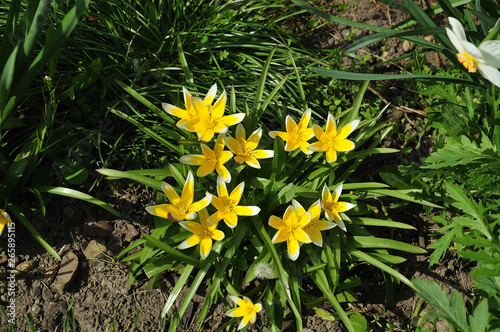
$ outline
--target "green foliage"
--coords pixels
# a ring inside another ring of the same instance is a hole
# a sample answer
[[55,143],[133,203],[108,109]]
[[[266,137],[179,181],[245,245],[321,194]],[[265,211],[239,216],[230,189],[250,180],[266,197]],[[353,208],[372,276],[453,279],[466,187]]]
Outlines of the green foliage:
[[[170,220],[155,218],[156,230],[126,248],[119,256],[122,260],[131,262],[130,274],[133,281],[142,271],[149,277],[151,286],[162,271],[181,269],[181,275],[162,312],[162,317],[170,314],[170,330],[175,331],[188,304],[203,280],[212,286],[197,322],[203,322],[210,306],[222,296],[221,287],[231,295],[257,295],[263,301],[270,326],[280,326],[285,316],[284,307],[285,302],[294,315],[298,331],[302,330],[302,303],[309,303],[314,308],[321,303],[303,291],[302,274],[308,274],[324,296],[323,301],[329,301],[349,330],[359,330],[368,323],[363,316],[346,314],[339,301],[349,301],[349,289],[357,284],[344,279],[348,266],[357,262],[365,262],[378,268],[411,287],[412,283],[394,269],[393,265],[403,262],[404,258],[389,253],[388,249],[414,253],[424,253],[422,249],[391,239],[375,237],[366,226],[379,226],[411,229],[411,226],[390,220],[362,217],[370,214],[373,209],[373,198],[393,197],[403,200],[438,206],[412,197],[404,191],[388,190],[386,185],[378,183],[346,183],[343,189],[352,191],[346,198],[359,205],[352,213],[342,214],[351,235],[336,228],[323,234],[323,248],[306,243],[297,261],[292,263],[282,245],[273,245],[271,236],[275,231],[267,225],[271,215],[282,215],[293,198],[308,206],[318,199],[323,185],[331,186],[348,180],[350,174],[372,153],[392,153],[397,150],[375,148],[390,130],[387,123],[377,123],[384,110],[362,123],[363,129],[353,140],[357,149],[348,153],[339,154],[337,162],[327,163],[322,154],[308,156],[298,151],[287,153],[283,141],[277,136],[274,142],[274,157],[272,162],[262,161],[262,169],[246,168],[236,163],[229,167],[233,183],[245,182],[245,192],[241,205],[259,206],[261,213],[246,220],[242,219],[234,229],[224,228],[225,240],[215,242],[211,252],[205,260],[199,260],[199,249],[189,249],[190,258],[175,248],[191,234]],[[245,107],[247,132],[261,126],[266,133],[269,128],[285,127],[271,120],[270,104],[286,87],[283,81],[267,94],[267,81],[272,78],[272,62],[279,48],[275,48],[264,63],[261,76],[255,91],[254,103]],[[126,171],[103,169],[97,170],[111,179],[126,178],[160,189],[160,180],[171,182],[166,176],[172,176],[179,185],[183,186],[189,167],[176,163],[156,170]],[[192,135],[182,131],[178,135],[188,135],[176,144],[163,144],[163,152],[177,157],[198,151]],[[365,81],[350,109],[342,109],[337,115],[340,119],[339,128],[358,117],[367,85]],[[259,285],[249,291],[241,289],[243,282],[250,283],[260,274],[259,269],[265,266],[272,270]],[[195,178],[195,187],[215,193],[215,176]],[[189,291],[176,314],[170,313],[173,304],[182,289],[191,278]],[[155,113],[156,106],[130,87],[119,83],[128,92]],[[308,106],[307,100],[296,98],[290,100],[290,108]],[[151,133],[146,122],[132,120],[134,124],[147,134]],[[312,117],[326,119],[327,113],[316,108]],[[142,251],[128,255],[131,250],[144,244]],[[303,91],[304,87],[297,75],[298,91]],[[238,104],[239,90],[231,94]],[[164,137],[151,136],[161,144]],[[263,136],[262,146],[270,145]],[[165,202],[161,195],[157,204]],[[234,131],[226,134],[234,137]]]

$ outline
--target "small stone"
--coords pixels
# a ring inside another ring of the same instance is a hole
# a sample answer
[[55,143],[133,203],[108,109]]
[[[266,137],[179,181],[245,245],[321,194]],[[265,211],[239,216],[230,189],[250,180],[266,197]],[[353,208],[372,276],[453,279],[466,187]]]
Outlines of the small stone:
[[78,267],[78,258],[73,252],[69,252],[63,259],[55,280],[51,287],[57,290],[62,291],[66,290],[69,286],[75,275],[75,273]]
[[36,304],[32,306],[31,310],[33,315],[35,316],[39,314],[42,308],[37,304]]
[[129,224],[126,224],[125,238],[124,236],[125,241],[130,242],[137,236],[138,236],[139,233],[133,224],[128,223]]
[[0,254],[0,264],[1,264],[7,261],[8,258],[6,254]]
[[84,243],[82,247],[83,249],[84,254],[87,259],[100,259],[104,258],[104,253],[108,252],[107,251],[106,245],[104,239],[100,238],[93,240],[89,242]]
[[408,52],[409,50],[414,49],[412,48],[416,45],[415,44],[410,42],[406,40],[404,40],[403,43],[402,47],[404,52]]
[[42,297],[44,301],[48,301],[52,299],[53,295],[53,294],[50,290],[46,289],[45,288],[42,292]]
[[34,261],[27,261],[21,263],[16,266],[16,270],[17,270],[20,272],[27,272],[33,270],[36,266],[36,262]]

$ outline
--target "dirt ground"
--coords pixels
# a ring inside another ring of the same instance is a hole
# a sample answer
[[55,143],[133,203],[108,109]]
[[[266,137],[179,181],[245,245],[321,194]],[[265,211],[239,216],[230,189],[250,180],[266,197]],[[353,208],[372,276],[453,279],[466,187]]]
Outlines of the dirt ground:
[[[77,331],[104,331],[107,325],[116,327],[116,331],[129,331],[136,321],[136,331],[159,331],[165,322],[160,319],[160,313],[178,277],[174,274],[165,274],[160,287],[147,291],[147,281],[144,277],[129,286],[128,267],[123,264],[115,264],[113,258],[124,248],[145,233],[152,232],[151,218],[143,208],[152,202],[145,192],[119,189],[106,200],[134,221],[118,219],[102,210],[76,200],[53,197],[47,208],[47,216],[36,218],[32,221],[35,227],[63,258],[62,264],[58,262],[42,248],[20,224],[16,230],[16,292],[16,331],[30,331],[27,315],[37,331],[61,331],[68,308],[73,306]],[[377,330],[413,331],[421,314],[426,312],[425,305],[420,308],[419,298],[405,285],[396,286],[393,299],[388,307],[384,306],[385,284],[382,274],[359,264],[356,273],[362,277],[362,286],[357,288],[360,302],[350,304],[349,310],[361,312]],[[406,255],[407,261],[399,266],[399,271],[409,279],[435,280],[449,293],[457,289],[469,303],[473,290],[473,282],[467,277],[471,267],[452,254],[442,265],[435,265],[429,270],[429,255]],[[350,20],[387,27],[403,19],[403,14],[389,9],[384,5],[371,0],[360,0],[339,13],[338,8],[330,9],[331,13]],[[426,235],[436,227],[418,206],[413,206],[395,220],[412,224],[417,230],[399,232],[396,239],[426,248],[432,243]],[[328,23],[315,33],[310,41],[314,47],[330,49],[348,44],[345,38],[351,28]],[[312,311],[304,320],[305,331],[343,331],[342,324],[321,319]],[[377,57],[393,58],[405,52],[401,41],[388,40],[384,52],[376,46],[359,52],[370,52],[373,61],[377,61]],[[213,306],[200,331],[214,331],[223,323],[228,321],[223,304]],[[198,328],[193,323],[203,303],[205,294],[196,294],[191,307],[183,318],[179,330],[194,331]],[[0,256],[0,304],[6,306],[8,264],[5,256]],[[87,252],[96,241],[105,245],[104,252],[98,259],[87,259],[96,252]],[[411,120],[404,130],[418,130],[410,124],[418,124],[422,116],[413,113],[405,115]],[[259,314],[256,326],[249,330],[266,331],[264,314]],[[433,146],[429,143],[420,147],[423,151],[416,151],[415,155],[428,155]],[[384,70],[397,72],[403,64],[387,64]],[[283,331],[295,331],[294,321],[285,321]],[[0,330],[10,331],[5,318],[0,314]],[[72,281],[60,279],[63,270],[69,276],[75,271]],[[436,325],[437,331],[449,331],[445,322]],[[367,32],[356,31],[356,39]],[[333,308],[326,305],[322,308],[333,313]],[[5,234],[1,239],[2,243],[6,241]],[[170,314],[178,309],[176,304]]]

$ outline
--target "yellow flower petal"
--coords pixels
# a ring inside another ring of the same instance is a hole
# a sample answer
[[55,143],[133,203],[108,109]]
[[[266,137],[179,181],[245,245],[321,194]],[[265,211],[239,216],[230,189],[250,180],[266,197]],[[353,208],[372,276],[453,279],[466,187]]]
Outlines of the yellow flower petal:
[[290,232],[286,229],[279,229],[276,233],[272,239],[272,243],[278,243],[286,241],[289,239]]
[[336,161],[337,159],[337,153],[335,149],[329,148],[330,149],[326,150],[326,159],[328,163],[331,163]]
[[152,215],[166,219],[171,219],[168,217],[172,216],[173,217],[181,215],[181,213],[179,209],[173,205],[171,204],[162,204],[160,205],[150,206],[146,207],[146,211]]
[[208,206],[211,202],[213,198],[213,197],[210,193],[206,192],[206,196],[202,199],[197,202],[193,203],[189,206],[189,212],[197,212],[203,209]]
[[161,184],[162,189],[165,193],[168,199],[172,204],[177,206],[181,203],[181,199],[178,195],[174,188],[166,182],[162,181]]
[[206,105],[211,105],[211,104],[215,98],[215,97],[217,90],[217,85],[216,83],[212,85],[212,86],[207,93],[204,99],[203,98],[203,103]]
[[209,237],[204,237],[201,239],[200,246],[200,253],[201,257],[203,260],[207,258],[211,251],[212,247],[212,239]]
[[287,249],[290,259],[294,261],[298,258],[300,253],[299,250],[299,244],[297,240],[293,239],[288,239],[287,242]]
[[186,240],[179,244],[178,249],[182,250],[185,249],[189,248],[198,244],[201,240],[201,236],[197,234],[193,234],[187,239]]
[[195,166],[201,165],[207,162],[207,158],[205,156],[201,155],[185,155],[180,158],[180,161],[185,164],[190,165],[197,165]]
[[310,243],[311,241],[311,240],[306,232],[301,228],[302,229],[295,229],[293,233],[296,240],[305,243]]
[[237,155],[241,155],[245,153],[244,152],[243,148],[239,142],[239,141],[231,137],[229,137],[228,139],[227,137],[226,143],[230,151]]
[[259,207],[255,206],[235,206],[234,209],[237,215],[244,216],[253,216],[258,214],[261,210]]
[[353,150],[355,148],[355,144],[352,142],[346,139],[342,139],[344,140],[337,140],[334,145],[335,150],[339,151],[340,152],[344,152]]
[[245,141],[246,139],[246,132],[244,126],[240,123],[239,123],[236,128],[236,132],[235,134],[236,140],[241,141]]
[[234,203],[236,205],[238,204],[241,199],[242,196],[244,191],[245,184],[246,183],[242,182],[236,187],[235,187],[231,193],[230,198]]
[[197,176],[199,177],[203,177],[213,172],[215,168],[215,165],[212,163],[205,163],[198,168],[197,172]]
[[[299,120],[298,128],[299,130],[303,130],[307,128],[310,120],[311,114],[311,109],[307,109],[302,116],[300,122]],[[312,130],[311,131],[312,133]]]
[[218,175],[223,178],[225,182],[228,183],[231,181],[231,176],[229,172],[225,166],[217,164],[215,168]]
[[211,202],[211,203],[218,211],[224,210],[224,204],[222,200],[219,197],[213,196]]
[[225,235],[221,230],[217,230],[217,229],[213,231],[211,236],[213,240],[218,241],[223,240],[225,236]]
[[182,203],[184,207],[187,207],[191,205],[193,201],[194,195],[194,180],[193,175],[191,171],[189,171],[182,191],[181,198]]
[[274,151],[272,150],[254,150],[252,154],[253,157],[259,159],[271,158],[274,157]]
[[271,137],[274,138],[279,137],[284,141],[288,141],[290,137],[288,133],[287,132],[271,131],[267,134]]
[[237,114],[233,114],[226,116],[225,116],[220,119],[220,123],[227,127],[240,123],[244,118],[245,117],[245,113],[235,113]]
[[236,212],[234,211],[228,211],[223,214],[223,219],[227,225],[231,228],[233,228],[237,226],[238,217]]
[[286,226],[281,218],[280,218],[276,216],[272,215],[269,219],[268,224],[272,227],[276,229],[279,229]]
[[360,120],[355,120],[350,122],[339,130],[336,136],[339,140],[345,139],[349,135],[356,129],[360,122]]
[[213,137],[215,135],[215,131],[211,128],[207,128],[207,129],[201,132],[196,132],[200,134],[199,141],[206,142],[210,141]]

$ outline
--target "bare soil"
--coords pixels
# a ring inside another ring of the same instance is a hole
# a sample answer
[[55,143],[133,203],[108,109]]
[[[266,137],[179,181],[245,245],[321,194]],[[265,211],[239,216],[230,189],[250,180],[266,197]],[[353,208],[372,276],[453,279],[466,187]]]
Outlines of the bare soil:
[[[117,331],[129,331],[135,323],[136,331],[160,331],[177,309],[177,303],[167,316],[166,322],[160,319],[160,313],[178,277],[172,273],[165,273],[160,285],[150,290],[144,277],[129,285],[128,265],[116,263],[114,259],[121,250],[140,237],[141,233],[152,232],[151,218],[143,208],[153,202],[141,188],[128,188],[125,183],[122,189],[118,188],[114,194],[106,194],[104,199],[128,216],[130,220],[118,219],[102,210],[77,200],[53,198],[47,207],[46,217],[38,216],[32,221],[35,227],[63,258],[75,254],[79,262],[74,278],[63,291],[55,289],[54,285],[56,273],[62,268],[61,264],[44,250],[19,223],[16,227],[16,265],[20,271],[16,273],[16,331],[30,331],[27,316],[37,331],[62,331],[68,307],[73,305],[76,331],[103,331],[108,327],[115,326]],[[348,310],[361,312],[376,330],[411,331],[415,329],[420,315],[425,314],[425,306],[419,307],[420,298],[404,285],[395,286],[392,300],[387,307],[384,303],[386,287],[382,273],[366,265],[358,265],[353,272],[362,277],[362,286],[358,287],[359,302],[350,304]],[[470,303],[474,283],[468,277],[471,266],[451,253],[444,262],[429,268],[429,255],[406,255],[407,261],[399,266],[399,271],[409,279],[435,280],[449,293],[456,290]],[[403,14],[373,0],[360,0],[352,4],[343,0],[348,5],[341,12],[338,6],[328,10],[332,14],[359,22],[387,27],[405,18]],[[398,232],[395,239],[422,247],[427,249],[433,240],[427,235],[438,228],[419,206],[411,206],[395,219],[413,225],[417,230]],[[348,44],[346,37],[352,28],[332,23],[326,25],[307,38],[313,47],[330,49]],[[377,45],[359,51],[369,53],[373,62],[396,57],[407,51],[402,42],[397,40],[383,41],[384,51]],[[344,331],[341,323],[323,320],[312,311],[304,319],[305,331]],[[207,294],[201,293],[195,296],[191,306],[182,320],[179,330],[193,331],[197,329],[194,322]],[[201,331],[214,331],[228,320],[224,304],[213,305]],[[406,116],[408,120],[401,130],[407,133],[418,132],[423,114],[411,113],[407,114],[395,108],[390,109],[396,118]],[[105,255],[98,260],[87,259],[84,254],[84,247],[93,240],[98,240],[106,244]],[[0,305],[7,306],[7,261],[0,255]],[[429,137],[427,144],[420,144],[420,150],[412,152],[415,160],[430,153],[432,149],[432,141]],[[405,63],[389,63],[376,69],[388,72],[399,72]],[[249,330],[265,330],[265,313],[260,313],[256,325]],[[396,138],[384,141],[384,146],[398,147],[413,142],[397,142]],[[284,322],[283,331],[294,331],[296,327],[292,319]],[[1,331],[10,331],[5,318],[1,315],[0,326]],[[445,322],[439,322],[434,328],[439,331],[449,330]],[[401,161],[401,157],[381,162],[392,165]],[[356,31],[354,39],[364,35],[366,31]],[[0,244],[5,247],[6,239],[3,235]],[[323,309],[334,312],[333,308],[324,305]],[[205,292],[209,287],[202,288],[201,292]],[[422,7],[428,6],[423,0]]]

